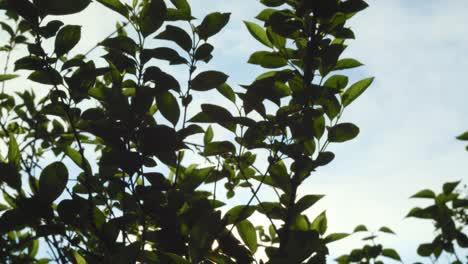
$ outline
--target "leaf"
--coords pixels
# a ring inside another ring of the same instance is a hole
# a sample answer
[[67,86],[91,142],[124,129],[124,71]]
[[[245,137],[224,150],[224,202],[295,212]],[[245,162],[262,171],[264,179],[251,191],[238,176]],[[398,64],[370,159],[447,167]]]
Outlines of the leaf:
[[316,160],[317,165],[320,166],[324,166],[330,163],[335,158],[335,154],[331,152],[326,151],[324,152],[320,152]]
[[349,234],[347,233],[332,233],[334,234],[327,235],[325,238],[325,242],[326,244],[334,242],[340,240],[349,236]]
[[73,250],[72,253],[73,251],[73,256],[75,260],[76,264],[87,264],[86,260],[78,253],[77,252]]
[[240,222],[236,225],[236,226],[240,236],[246,245],[250,250],[253,253],[255,253],[257,249],[257,239],[256,230],[252,223],[248,220],[244,220]]
[[210,125],[206,131],[204,135],[204,144],[206,145],[212,141],[214,136],[212,126]]
[[297,213],[300,213],[306,210],[312,206],[317,202],[325,196],[323,195],[306,195],[303,197],[296,203],[295,208]]
[[224,215],[223,220],[224,222],[225,220],[226,225],[237,223],[248,218],[249,217],[255,212],[255,206],[250,206],[240,205],[232,208]]
[[37,23],[38,13],[38,11],[35,5],[28,0],[7,0],[5,1],[0,1],[1,4],[6,4],[9,9],[13,9],[16,13],[31,23]]
[[359,128],[355,125],[351,123],[341,123],[341,124],[334,125],[336,126],[330,128],[328,134],[328,138],[330,142],[343,142],[351,140],[355,138],[359,133]]
[[431,244],[420,244],[417,250],[418,255],[425,257],[429,257],[432,253],[433,255],[434,248],[435,247]]
[[196,27],[197,32],[201,39],[207,40],[210,37],[216,34],[222,30],[226,25],[229,21],[230,17],[230,13],[222,13],[216,12],[207,15],[199,26]]
[[371,78],[364,79],[362,80],[357,82],[351,86],[343,93],[342,98],[342,102],[345,107],[349,105],[363,93],[364,93],[369,86],[373,83],[374,79],[373,77]]
[[338,61],[334,68],[334,70],[342,70],[354,68],[362,66],[363,64],[356,60],[351,58],[345,58],[347,59],[342,59]]
[[332,88],[334,91],[339,92],[345,88],[347,88],[346,87],[348,83],[348,77],[343,75],[335,75],[331,77],[327,79],[327,80],[324,84],[325,87]]
[[58,85],[62,83],[62,78],[60,74],[54,69],[51,69],[47,70],[38,70],[31,73],[27,78],[35,82],[48,85]]
[[422,190],[410,197],[411,198],[429,198],[431,199],[436,197],[435,193],[431,190],[427,189],[423,190]]
[[182,29],[178,27],[170,25],[167,25],[165,31],[162,32],[155,37],[155,39],[162,39],[172,41],[174,42],[186,51],[189,52],[192,47],[192,40],[190,36]]
[[386,248],[382,250],[382,255],[389,258],[399,261],[401,261],[401,257],[399,255],[396,250],[388,248]]
[[38,196],[42,201],[52,202],[58,198],[63,192],[65,188],[68,181],[68,171],[64,164],[60,162],[55,162],[45,167],[40,176],[39,183],[39,187]]
[[395,234],[395,232],[389,228],[384,226],[380,228],[379,231],[385,233],[391,234]]
[[180,115],[180,110],[179,105],[176,99],[170,92],[166,91],[166,92],[156,96],[156,101],[158,108],[163,116],[168,120],[175,126],[177,123],[179,119]]
[[89,163],[87,160],[83,160],[83,157],[80,152],[79,152],[68,146],[67,146],[64,151],[64,152],[77,166],[81,168],[86,172],[91,172],[91,168]]
[[255,18],[264,22],[266,22],[268,21],[270,16],[274,13],[278,11],[277,9],[265,8],[267,9],[262,10]]
[[443,192],[446,194],[451,194],[458,185],[459,185],[460,181],[456,181],[454,182],[450,182],[444,183],[443,188]]
[[217,71],[206,71],[197,75],[191,82],[191,89],[198,91],[206,91],[217,87],[222,85],[223,84],[227,81],[228,77],[227,75],[221,72]]
[[123,4],[118,0],[97,0],[97,2],[98,2],[112,10],[124,16],[124,17],[128,17],[128,11],[124,4]]
[[212,57],[212,55],[211,54],[214,49],[214,48],[211,44],[207,43],[205,43],[198,47],[194,55],[194,58],[197,60],[202,60],[206,62],[208,62]]
[[353,232],[355,233],[358,232],[368,231],[367,227],[363,225],[358,225],[354,230]]
[[45,14],[61,16],[59,15],[66,15],[78,13],[82,11],[90,4],[91,0],[75,0],[71,1],[57,0],[37,0],[35,2],[38,8],[44,12]]
[[286,193],[289,193],[291,190],[291,180],[290,175],[289,175],[285,165],[282,161],[280,161],[270,166],[269,173],[274,183],[282,190]]
[[250,34],[257,40],[266,46],[270,47],[271,49],[273,46],[273,45],[268,38],[266,31],[260,26],[252,22],[244,21],[244,23],[246,26]]
[[146,37],[153,33],[161,27],[166,17],[167,13],[167,8],[164,0],[151,0],[143,2],[145,3],[141,12],[138,23],[139,23],[140,29],[144,37]]
[[189,122],[208,123],[217,123],[222,126],[231,131],[234,132],[236,131],[236,123],[234,123],[234,119],[232,115],[229,111],[222,107],[216,105],[206,104],[201,104],[202,112],[197,114],[189,120]]
[[14,136],[10,133],[9,137],[8,152],[8,160],[11,165],[18,170],[21,168],[21,154],[16,140]]
[[13,79],[19,77],[19,75],[9,74],[0,74],[0,82],[2,82]]
[[467,141],[468,141],[468,131],[466,132],[465,132],[457,137],[458,140]]
[[223,96],[229,100],[234,103],[236,102],[236,97],[234,92],[232,88],[226,83],[225,83],[221,85],[216,87],[216,88]]
[[211,156],[224,154],[229,153],[235,153],[236,149],[234,145],[231,142],[227,141],[221,141],[219,142],[212,142],[208,144],[205,145],[204,151],[204,155],[207,156]]
[[126,36],[119,36],[112,38],[107,38],[99,44],[105,47],[129,54],[130,55],[134,56],[138,47],[134,40]]
[[269,69],[279,68],[283,67],[287,65],[287,60],[282,57],[279,53],[263,51],[259,51],[252,54],[248,61],[248,63],[262,66],[263,67]]
[[327,229],[327,222],[326,211],[325,211],[315,218],[315,219],[311,224],[311,229],[318,231],[322,236],[326,231]]
[[59,57],[69,52],[79,41],[81,37],[81,27],[79,26],[71,25],[67,25],[62,28],[57,34],[57,36],[55,40],[55,51],[54,51],[57,55]]
[[188,62],[185,58],[180,56],[177,51],[174,50],[170,48],[162,47],[163,48],[148,49],[144,49],[141,54],[141,58],[143,63],[147,62],[152,58],[169,61],[170,65],[187,64]]

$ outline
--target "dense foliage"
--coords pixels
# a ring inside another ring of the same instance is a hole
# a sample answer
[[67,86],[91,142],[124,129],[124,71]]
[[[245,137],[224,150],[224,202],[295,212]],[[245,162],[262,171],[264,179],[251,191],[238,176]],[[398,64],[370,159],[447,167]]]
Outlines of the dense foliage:
[[[7,263],[253,263],[325,263],[329,253],[328,244],[344,238],[350,234],[328,232],[326,212],[311,220],[304,212],[321,199],[321,195],[308,194],[299,198],[298,189],[315,171],[333,161],[335,155],[326,149],[330,144],[350,141],[360,133],[355,124],[340,122],[343,112],[372,84],[373,78],[367,78],[352,84],[339,71],[362,66],[356,59],[340,57],[346,47],[345,40],[354,38],[354,33],[347,25],[348,20],[368,6],[363,0],[260,0],[267,7],[256,17],[261,23],[245,22],[247,31],[266,48],[252,54],[248,62],[266,70],[248,85],[233,89],[228,83],[228,74],[215,70],[201,71],[200,65],[208,69],[214,47],[209,41],[229,23],[230,13],[214,12],[196,21],[186,0],[134,0],[132,5],[113,0],[95,0],[119,14],[125,23],[117,25],[116,33],[106,37],[96,46],[105,50],[106,54],[100,58],[72,52],[81,39],[81,27],[64,24],[59,18],[64,15],[80,13],[92,0],[0,0],[0,7],[9,19],[0,23],[11,39],[0,49],[7,54],[4,73],[0,77],[1,137],[9,147],[0,161],[0,186],[4,201],[0,205],[0,263]],[[425,190],[414,197],[434,198],[435,206],[424,209],[413,209],[409,216],[434,219],[441,233],[432,243],[420,246],[422,256],[440,256],[442,251],[454,253],[453,243],[466,248],[466,236],[460,226],[466,225],[466,199],[454,190],[458,183],[447,183],[441,196]],[[18,46],[26,47],[28,54],[14,62],[14,70],[47,91],[45,96],[36,96],[35,89],[13,93],[7,86],[9,80],[20,77],[9,70],[10,54]],[[379,256],[400,260],[397,251],[374,244],[369,246],[338,259],[339,263],[368,263]],[[226,193],[226,199],[232,198],[240,188],[250,190],[251,196],[247,203],[228,208],[218,193]],[[215,92],[226,98],[233,105],[203,104],[199,109],[195,98]],[[185,65],[188,81],[184,82],[174,74],[173,65]],[[261,188],[271,188],[277,199],[265,201],[258,194]],[[255,213],[263,215],[268,222],[266,226],[255,226],[250,217]],[[50,258],[38,258],[38,246],[49,248]],[[256,261],[260,246],[268,258]],[[216,142],[214,133],[224,133],[223,139]],[[380,232],[393,233],[388,227],[381,227]],[[367,230],[361,225],[355,232]],[[216,190],[223,185],[226,191]]]

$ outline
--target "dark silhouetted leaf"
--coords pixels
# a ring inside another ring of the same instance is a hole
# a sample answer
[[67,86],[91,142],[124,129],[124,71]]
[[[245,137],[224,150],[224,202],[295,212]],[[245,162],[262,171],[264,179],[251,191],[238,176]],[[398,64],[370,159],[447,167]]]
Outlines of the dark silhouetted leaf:
[[39,183],[39,190],[38,195],[40,199],[48,202],[52,202],[58,198],[63,192],[65,188],[68,181],[68,171],[64,164],[60,162],[56,162],[47,166],[42,172],[40,176]]
[[59,31],[55,40],[55,52],[57,56],[61,56],[69,52],[79,41],[81,37],[81,27],[79,26],[72,25],[68,25],[64,27]]
[[229,77],[225,74],[221,72],[217,71],[206,71],[199,74],[192,80],[191,85],[191,89],[198,91],[206,91],[220,86],[225,83],[228,78]]
[[182,29],[178,27],[170,25],[167,25],[165,31],[162,32],[155,37],[156,39],[160,39],[169,40],[174,42],[182,48],[187,51],[189,51],[192,47],[192,40],[190,36]]
[[230,17],[230,13],[222,13],[217,12],[209,14],[205,17],[200,25],[196,27],[199,37],[200,35],[200,38],[205,40],[221,31],[225,26],[228,22]]

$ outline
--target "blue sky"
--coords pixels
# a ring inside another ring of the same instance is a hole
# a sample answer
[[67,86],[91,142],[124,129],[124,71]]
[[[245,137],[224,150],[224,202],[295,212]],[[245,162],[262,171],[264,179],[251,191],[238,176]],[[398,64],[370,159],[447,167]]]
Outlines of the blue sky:
[[[435,1],[408,1],[387,0],[383,1],[369,1],[370,8],[353,18],[351,24],[358,38],[350,43],[344,57],[353,57],[364,63],[364,67],[349,72],[352,82],[368,76],[375,76],[376,80],[370,89],[345,112],[344,119],[360,126],[361,134],[354,141],[340,145],[332,145],[331,149],[337,156],[333,164],[322,168],[312,176],[301,190],[301,194],[312,193],[326,194],[326,198],[306,213],[312,218],[326,208],[329,222],[329,229],[333,232],[350,232],[357,224],[364,224],[375,231],[383,224],[393,229],[399,236],[387,236],[382,241],[388,246],[396,248],[407,264],[419,260],[415,253],[418,244],[430,240],[433,231],[430,224],[403,218],[412,206],[423,205],[422,201],[408,200],[409,196],[424,188],[440,189],[443,182],[464,179],[466,182],[468,169],[467,154],[462,143],[455,141],[455,136],[468,129],[468,91],[465,80],[468,73],[468,28],[465,21],[468,8],[465,0]],[[230,25],[212,41],[216,45],[215,57],[207,68],[222,70],[230,75],[229,83],[234,87],[251,82],[261,71],[260,67],[245,64],[250,54],[264,48],[250,37],[243,24],[243,20],[252,21],[262,7],[256,0],[193,0],[191,5],[195,16],[201,18],[207,13],[215,11],[232,12]],[[67,17],[69,23],[83,25],[83,39],[75,51],[82,53],[99,41],[114,28],[113,20],[120,18],[94,2],[82,15]],[[357,239],[348,239],[331,245],[331,255],[336,256],[356,246]],[[176,68],[175,73],[185,79],[184,68]],[[224,100],[218,97],[203,96],[202,100]],[[26,84],[21,79],[16,84]]]

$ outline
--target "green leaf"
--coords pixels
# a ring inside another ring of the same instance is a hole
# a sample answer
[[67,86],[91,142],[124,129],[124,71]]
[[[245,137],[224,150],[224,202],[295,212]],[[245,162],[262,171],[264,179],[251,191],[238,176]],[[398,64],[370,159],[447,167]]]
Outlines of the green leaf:
[[327,229],[327,222],[326,211],[324,211],[318,216],[317,216],[311,224],[311,229],[318,231],[322,236],[326,231]]
[[171,93],[167,91],[157,96],[156,97],[156,101],[158,108],[163,116],[168,120],[175,126],[177,123],[179,119],[180,115],[180,110],[179,105],[176,99]]
[[73,250],[73,256],[75,260],[76,264],[87,264],[86,260],[78,253],[77,252]]
[[27,78],[35,82],[48,85],[58,85],[62,83],[62,78],[60,74],[54,69],[51,69],[47,70],[38,70],[31,73]]
[[234,103],[236,102],[236,97],[234,92],[232,88],[226,83],[225,83],[221,85],[216,87],[217,91],[220,93],[229,100]]
[[380,228],[379,231],[385,233],[391,234],[395,234],[395,232],[389,228],[384,226]]
[[435,194],[432,190],[426,189],[424,190],[422,190],[410,197],[411,198],[426,198],[433,199],[437,196]]
[[456,181],[454,182],[448,182],[443,185],[443,192],[446,194],[451,194],[458,185],[459,185],[460,181]]
[[347,233],[332,233],[334,234],[327,235],[325,238],[325,242],[326,244],[334,242],[340,240],[349,236],[349,234]]
[[466,132],[465,132],[456,138],[459,140],[466,141],[468,141],[468,131]]
[[268,38],[266,31],[260,26],[252,22],[244,21],[244,23],[246,26],[250,34],[257,40],[266,46],[270,47],[271,49],[273,46],[273,45]]
[[368,231],[367,227],[363,225],[358,225],[354,230],[353,232],[355,233],[358,232],[363,232]]
[[153,33],[161,27],[163,23],[166,18],[167,12],[167,8],[164,0],[150,0],[143,3],[145,3],[142,10],[140,14],[139,21],[140,30],[144,37],[146,37]]
[[227,225],[237,223],[248,218],[249,217],[255,212],[255,206],[250,206],[240,205],[232,208],[224,215],[223,220]]
[[225,74],[221,72],[217,71],[206,71],[199,74],[192,80],[191,85],[191,89],[198,91],[206,91],[220,86],[226,82],[228,78],[229,77]]
[[240,236],[246,245],[250,250],[253,253],[255,253],[257,249],[258,245],[257,244],[257,239],[256,230],[252,223],[248,220],[244,220],[240,222],[236,225],[236,226]]
[[272,14],[278,11],[277,9],[265,8],[267,9],[262,10],[255,18],[264,22],[267,22]]
[[46,14],[51,15],[55,15],[59,16],[62,15],[66,15],[78,13],[82,11],[90,4],[91,0],[74,0],[70,1],[58,0],[37,0],[35,2],[38,8],[42,10]]
[[339,60],[334,68],[334,70],[342,70],[354,68],[362,66],[363,64],[356,60],[351,58],[345,58],[347,59],[343,59]]
[[345,88],[348,84],[348,77],[343,75],[335,75],[327,79],[327,81],[325,81],[324,86],[328,88],[332,88],[334,91],[339,92]]
[[230,13],[222,13],[216,12],[210,14],[205,17],[200,25],[196,27],[196,29],[200,38],[205,40],[221,31],[226,25],[229,21],[230,17]]
[[382,255],[389,258],[399,261],[401,261],[401,257],[399,255],[396,250],[388,248],[386,248],[382,250]]
[[204,155],[207,156],[211,156],[224,154],[229,153],[235,153],[236,149],[234,145],[231,142],[227,141],[221,141],[219,142],[212,142],[208,144],[205,145],[204,151]]
[[97,0],[97,2],[98,2],[112,10],[124,16],[124,17],[128,17],[128,11],[124,4],[123,4],[118,0]]
[[170,25],[167,25],[165,31],[162,32],[155,37],[155,39],[162,39],[172,41],[174,42],[186,51],[189,52],[192,47],[192,40],[190,36],[182,29],[178,27]]
[[11,165],[18,170],[21,168],[21,154],[16,140],[14,136],[10,133],[9,137],[8,152],[8,160]]
[[67,146],[64,151],[64,152],[77,166],[81,168],[86,172],[91,172],[91,168],[89,163],[87,160],[83,160],[83,157],[80,152],[79,152],[68,146]]
[[306,195],[303,197],[298,201],[297,202],[295,208],[297,213],[300,213],[306,210],[312,206],[317,202],[325,196],[323,195]]
[[2,82],[13,79],[18,77],[20,75],[8,74],[0,74],[0,82]]
[[371,78],[364,79],[362,80],[357,82],[351,86],[343,93],[342,98],[342,102],[345,107],[349,105],[363,93],[364,93],[369,86],[373,83],[374,79],[373,77]]
[[59,57],[67,53],[74,47],[75,47],[81,38],[81,28],[80,26],[72,25],[69,25],[65,26],[59,31],[55,40],[55,52],[57,55]]
[[210,143],[211,142],[212,142],[214,136],[212,126],[210,125],[206,131],[204,135],[204,144],[206,145]]
[[330,128],[328,132],[328,138],[330,142],[339,142],[339,143],[351,140],[355,138],[359,133],[359,128],[355,125],[351,123],[341,123],[341,124],[334,125],[336,126]]
[[40,176],[39,182],[39,186],[38,197],[42,200],[49,202],[52,202],[58,198],[63,192],[65,188],[68,181],[68,171],[64,164],[60,162],[55,162],[45,167]]
[[269,69],[279,68],[283,67],[287,65],[287,60],[280,55],[279,53],[273,52],[261,51],[259,51],[252,54],[248,61],[248,63],[262,66],[263,67]]

